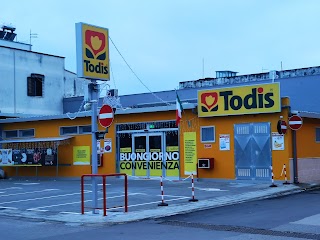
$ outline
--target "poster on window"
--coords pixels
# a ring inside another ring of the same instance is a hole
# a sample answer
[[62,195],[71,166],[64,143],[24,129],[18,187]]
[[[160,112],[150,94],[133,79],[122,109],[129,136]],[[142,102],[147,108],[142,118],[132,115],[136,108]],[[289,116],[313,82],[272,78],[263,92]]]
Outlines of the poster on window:
[[0,149],[0,166],[7,166],[14,165],[14,162],[12,160],[12,149]]
[[50,166],[56,166],[57,164],[57,149],[49,148],[23,148],[19,149],[0,149],[0,166],[10,166],[12,165],[16,166],[27,165]]
[[219,137],[219,147],[220,151],[226,151],[230,150],[230,134],[220,134]]
[[112,140],[110,139],[104,139],[104,153],[111,153],[112,151]]
[[12,152],[12,160],[14,163],[14,165],[30,165],[51,166],[56,166],[57,164],[57,148],[22,148],[20,149],[13,149]]
[[284,150],[284,135],[280,134],[276,132],[272,132],[272,150]]

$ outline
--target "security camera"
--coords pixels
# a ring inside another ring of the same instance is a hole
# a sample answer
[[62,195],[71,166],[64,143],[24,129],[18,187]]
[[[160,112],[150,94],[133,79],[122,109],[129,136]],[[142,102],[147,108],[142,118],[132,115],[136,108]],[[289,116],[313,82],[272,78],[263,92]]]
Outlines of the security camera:
[[84,110],[87,111],[91,110],[91,105],[93,105],[89,102],[85,104],[84,105]]

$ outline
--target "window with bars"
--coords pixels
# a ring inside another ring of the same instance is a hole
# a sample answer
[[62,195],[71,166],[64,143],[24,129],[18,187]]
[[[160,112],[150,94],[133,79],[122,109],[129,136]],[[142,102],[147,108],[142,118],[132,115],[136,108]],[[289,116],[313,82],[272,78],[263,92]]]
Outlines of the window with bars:
[[45,75],[37,74],[32,73],[30,77],[27,78],[27,95],[30,96],[37,96],[42,97],[43,95],[44,76]]
[[201,127],[201,142],[205,143],[206,142],[215,142],[215,127],[213,126],[210,126],[206,127]]

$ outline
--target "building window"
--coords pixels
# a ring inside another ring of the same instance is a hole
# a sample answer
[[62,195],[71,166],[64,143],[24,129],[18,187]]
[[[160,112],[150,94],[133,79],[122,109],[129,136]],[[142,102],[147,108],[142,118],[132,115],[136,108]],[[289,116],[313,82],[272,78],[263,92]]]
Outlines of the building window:
[[3,136],[5,138],[17,138],[18,136],[18,130],[10,130],[2,132],[4,133]]
[[67,135],[84,134],[88,134],[92,132],[91,125],[84,125],[82,126],[72,126],[60,127],[60,135]]
[[91,125],[88,125],[84,126],[79,126],[79,134],[83,134],[90,133],[92,132],[91,127]]
[[19,137],[34,137],[35,135],[35,130],[33,129],[27,129],[23,130],[20,130],[18,131]]
[[319,127],[317,128],[316,129],[316,142],[320,142],[320,127]]
[[38,74],[31,74],[31,76],[27,78],[27,95],[30,96],[38,96],[42,97],[43,95],[43,89],[44,79],[44,75]]
[[78,127],[76,126],[70,126],[66,127],[60,127],[60,135],[64,135],[77,134],[78,132]]
[[201,142],[215,142],[215,127],[213,126],[210,126],[206,127],[201,127]]
[[34,137],[35,135],[35,130],[33,129],[26,129],[22,130],[12,130],[4,131],[3,134],[3,138],[19,138],[17,137],[21,138]]

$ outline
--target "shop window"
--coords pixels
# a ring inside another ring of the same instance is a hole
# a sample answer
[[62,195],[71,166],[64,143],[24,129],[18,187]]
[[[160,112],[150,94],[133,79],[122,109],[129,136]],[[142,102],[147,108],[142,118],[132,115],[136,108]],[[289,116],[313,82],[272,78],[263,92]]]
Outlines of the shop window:
[[3,137],[6,138],[17,138],[18,136],[18,130],[7,130],[9,131],[4,131],[3,133]]
[[92,125],[87,125],[85,126],[79,126],[79,134],[85,134],[92,133],[91,126]]
[[132,150],[132,138],[130,133],[121,133],[119,134],[118,134],[120,149],[120,153],[124,153],[131,152]]
[[35,135],[35,130],[33,129],[27,129],[23,130],[20,130],[18,131],[19,137],[34,137]]
[[166,132],[166,151],[169,152],[174,152],[179,151],[179,146],[178,131],[169,131],[171,132]]
[[317,128],[316,129],[316,142],[320,142],[320,127],[319,127]]
[[78,127],[76,126],[70,126],[66,127],[60,127],[60,135],[64,135],[77,134],[78,132]]
[[152,122],[144,123],[146,122],[141,123],[137,123],[119,124],[116,128],[117,132],[124,131],[133,130],[137,130],[154,129],[162,129],[166,128],[166,129],[170,128],[177,129],[175,121],[166,121],[164,122]]
[[42,97],[43,95],[43,89],[44,79],[44,75],[38,74],[31,74],[31,76],[27,78],[27,95],[30,96],[37,96]]
[[4,131],[3,134],[3,138],[16,138],[20,137],[18,138],[34,137],[35,135],[35,130],[33,129],[26,129],[22,130],[12,130]]
[[215,142],[215,127],[213,126],[210,126],[206,127],[201,127],[201,142]]

